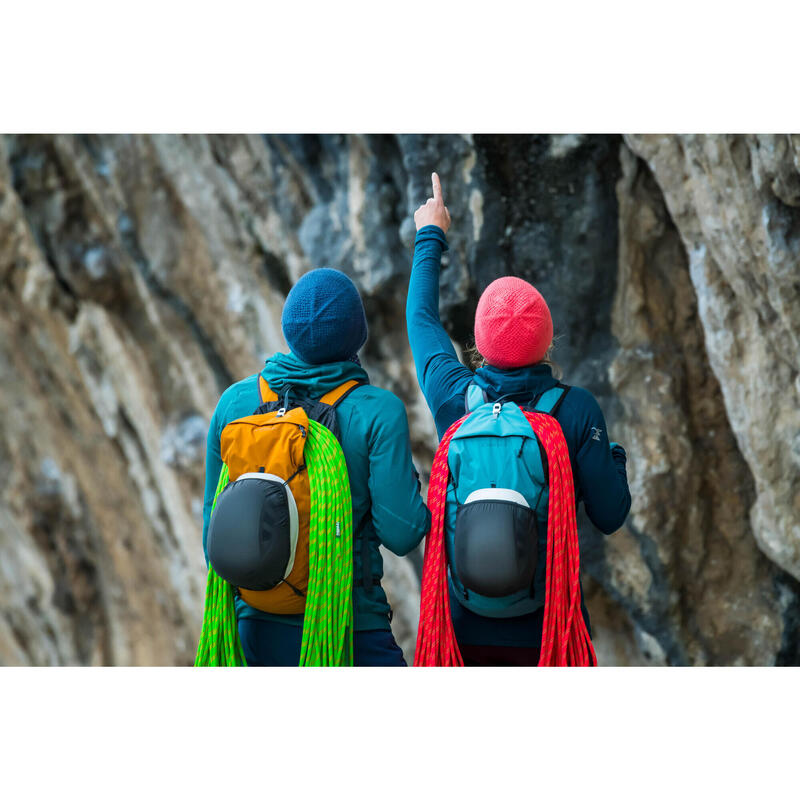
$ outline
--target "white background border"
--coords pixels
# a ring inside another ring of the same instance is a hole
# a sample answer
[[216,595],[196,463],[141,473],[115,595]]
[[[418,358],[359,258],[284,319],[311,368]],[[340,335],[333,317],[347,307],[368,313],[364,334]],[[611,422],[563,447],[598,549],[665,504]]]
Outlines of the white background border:
[[[781,2],[566,2],[547,4],[513,2],[300,3],[234,2],[26,2],[2,10],[0,21],[0,130],[7,132],[375,132],[797,131],[797,12]],[[293,798],[564,797],[766,797],[796,793],[798,674],[797,669],[399,670],[308,671],[288,670],[85,669],[2,669],[1,790],[6,797],[180,797],[289,796]]]

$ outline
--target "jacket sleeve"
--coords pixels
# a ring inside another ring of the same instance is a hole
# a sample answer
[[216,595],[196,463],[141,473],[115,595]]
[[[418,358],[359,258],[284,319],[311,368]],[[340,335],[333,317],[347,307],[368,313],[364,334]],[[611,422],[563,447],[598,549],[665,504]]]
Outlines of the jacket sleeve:
[[373,527],[381,543],[398,556],[406,555],[418,545],[430,527],[430,514],[421,497],[419,477],[412,460],[408,422],[404,405],[396,396],[387,393],[387,401],[371,428],[369,438],[369,490],[371,498]]
[[467,386],[473,379],[473,373],[458,360],[452,343],[441,323],[439,313],[439,278],[442,253],[447,249],[447,242],[443,231],[437,226],[430,225],[422,228],[417,234],[406,308],[408,336],[420,387],[434,418],[440,436],[464,411],[464,394]]
[[626,454],[623,448],[615,442],[613,450],[609,443],[605,419],[597,401],[590,393],[586,392],[586,413],[582,415],[578,437],[579,446],[576,455],[578,487],[581,493],[587,514],[594,525],[605,534],[610,534],[622,527],[631,507],[631,500],[626,471]]
[[219,423],[221,414],[220,409],[222,400],[217,406],[211,419],[207,436],[205,485],[204,492],[203,517],[202,544],[207,567],[208,565],[207,540],[208,527],[211,515],[211,511],[219,477],[222,466],[220,446],[220,428]]

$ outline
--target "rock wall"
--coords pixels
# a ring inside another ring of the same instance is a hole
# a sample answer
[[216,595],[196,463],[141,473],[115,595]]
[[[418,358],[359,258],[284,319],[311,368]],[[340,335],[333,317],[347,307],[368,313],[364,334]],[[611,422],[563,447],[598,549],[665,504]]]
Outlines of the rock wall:
[[[269,353],[285,348],[279,323],[282,300],[294,280],[311,266],[340,266],[358,281],[367,309],[371,335],[362,357],[373,381],[402,395],[408,408],[416,459],[425,479],[437,439],[416,382],[405,333],[404,308],[413,239],[412,211],[427,197],[430,171],[438,169],[454,222],[443,272],[441,308],[447,329],[460,347],[470,343],[473,307],[482,288],[500,274],[515,274],[537,283],[552,307],[564,380],[587,387],[601,400],[613,438],[626,444],[634,505],[626,529],[607,539],[581,521],[582,568],[601,663],[746,664],[796,663],[800,658],[798,356],[798,142],[790,137],[634,137],[572,136],[36,136],[0,138],[0,564],[0,664],[190,664],[200,625],[204,576],[200,537],[205,431],[218,396],[229,383],[255,371]],[[386,590],[396,608],[394,631],[410,657],[418,607],[419,551],[406,560],[386,555]]]
[[651,171],[624,147],[621,153],[622,177],[618,185],[620,236],[618,291],[614,303],[612,328],[621,346],[610,368],[611,384],[625,407],[618,423],[626,436],[633,503],[625,534],[608,539],[602,561],[589,567],[629,613],[644,652],[656,663],[764,663],[764,653],[781,653],[785,612],[780,571],[762,556],[751,533],[749,511],[755,499],[754,483],[730,426],[719,381],[709,365],[697,300],[691,280],[687,255]]
[[629,137],[630,146],[648,163],[658,181],[688,257],[692,285],[695,292],[711,368],[719,381],[731,427],[755,481],[755,501],[751,515],[752,530],[763,552],[796,578],[800,577],[800,379],[798,354],[800,341],[800,136],[688,136],[680,137]]

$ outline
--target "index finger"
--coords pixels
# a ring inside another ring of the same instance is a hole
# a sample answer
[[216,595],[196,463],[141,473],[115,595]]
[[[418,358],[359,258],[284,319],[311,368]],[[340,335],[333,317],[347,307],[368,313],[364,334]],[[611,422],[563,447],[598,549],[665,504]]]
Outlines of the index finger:
[[443,202],[442,192],[440,180],[438,174],[434,171],[432,175],[433,199],[437,201]]

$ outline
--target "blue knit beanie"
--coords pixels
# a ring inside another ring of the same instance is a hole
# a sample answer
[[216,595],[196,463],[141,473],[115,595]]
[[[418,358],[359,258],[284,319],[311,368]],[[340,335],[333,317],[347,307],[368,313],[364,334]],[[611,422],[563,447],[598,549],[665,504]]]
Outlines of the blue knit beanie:
[[282,311],[282,330],[287,343],[294,354],[306,363],[315,364],[348,360],[354,357],[367,339],[367,323],[363,305],[356,286],[343,272],[329,268],[318,268],[302,276],[288,294]]

